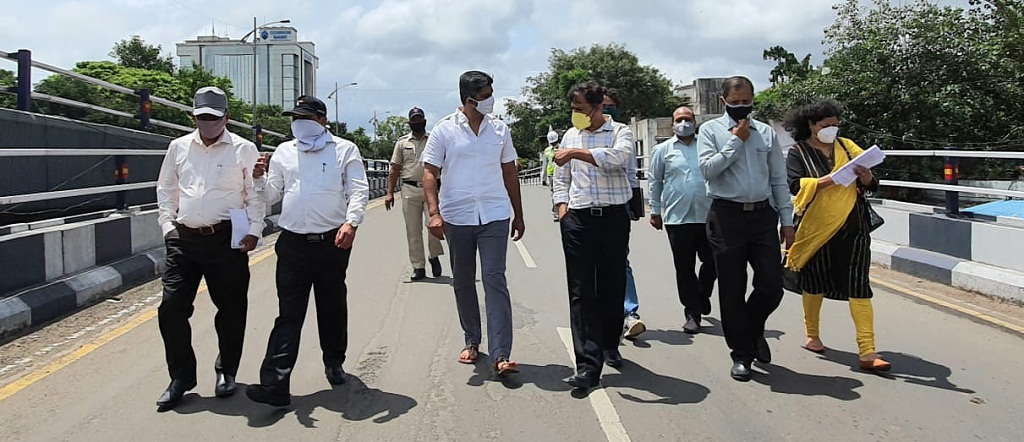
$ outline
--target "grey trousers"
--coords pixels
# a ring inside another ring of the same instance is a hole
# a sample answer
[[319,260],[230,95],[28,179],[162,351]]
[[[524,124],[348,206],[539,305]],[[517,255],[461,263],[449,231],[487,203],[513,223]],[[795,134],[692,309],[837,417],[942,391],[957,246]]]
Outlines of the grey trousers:
[[512,316],[510,298],[505,275],[507,246],[509,239],[509,220],[505,219],[478,226],[462,226],[445,223],[445,234],[448,242],[457,310],[464,333],[466,345],[479,345],[482,339],[480,310],[476,285],[476,264],[478,250],[481,264],[481,279],[484,287],[488,337],[488,351],[492,360],[510,357],[512,344]]

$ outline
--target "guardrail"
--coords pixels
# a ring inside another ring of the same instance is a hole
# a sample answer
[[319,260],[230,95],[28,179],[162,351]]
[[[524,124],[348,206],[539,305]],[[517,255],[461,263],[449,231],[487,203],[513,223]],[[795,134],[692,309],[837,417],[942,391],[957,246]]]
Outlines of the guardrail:
[[534,168],[526,169],[519,171],[518,176],[519,174],[520,183],[526,185],[540,185],[542,182],[541,166],[539,166]]

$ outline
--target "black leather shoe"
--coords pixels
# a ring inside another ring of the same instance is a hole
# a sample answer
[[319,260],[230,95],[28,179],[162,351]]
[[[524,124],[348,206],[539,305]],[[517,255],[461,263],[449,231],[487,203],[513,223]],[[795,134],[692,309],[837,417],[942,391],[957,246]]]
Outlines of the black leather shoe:
[[755,359],[759,362],[765,364],[769,364],[772,358],[770,348],[766,339],[763,336],[758,338],[756,345]]
[[328,381],[331,385],[340,385],[345,383],[345,373],[341,365],[336,367],[326,367],[325,370],[326,377]]
[[687,320],[683,326],[683,331],[688,334],[696,334],[700,332],[700,319],[691,316],[687,316]]
[[748,364],[740,362],[735,362],[730,372],[731,377],[735,380],[742,382],[748,382],[751,378],[751,373]]
[[440,259],[437,257],[429,258],[429,262],[431,266],[432,276],[435,278],[440,277],[442,273],[442,269]]
[[616,349],[616,350],[605,351],[604,354],[605,362],[609,367],[618,368],[622,367],[624,365],[624,361],[622,357],[620,352]]
[[246,389],[246,396],[251,400],[255,402],[278,407],[283,407],[291,404],[290,394],[276,392],[274,389],[260,385],[249,385]]
[[576,374],[564,379],[563,381],[574,388],[581,389],[587,389],[596,387],[600,384],[596,377],[586,375]]
[[426,279],[426,274],[425,269],[414,269],[411,277],[411,281],[418,281]]
[[194,381],[189,382],[177,380],[172,380],[167,388],[158,399],[156,403],[158,407],[158,411],[165,411],[173,408],[183,397],[186,392],[196,387],[196,382]]
[[216,377],[215,396],[218,397],[227,397],[232,395],[236,392],[237,386],[234,376],[218,372]]

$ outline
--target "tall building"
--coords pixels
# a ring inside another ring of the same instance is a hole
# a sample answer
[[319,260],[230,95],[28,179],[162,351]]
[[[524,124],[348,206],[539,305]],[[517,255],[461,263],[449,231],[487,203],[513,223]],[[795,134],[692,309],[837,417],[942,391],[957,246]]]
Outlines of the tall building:
[[181,69],[190,69],[196,64],[218,76],[227,77],[232,81],[234,97],[252,104],[255,84],[255,99],[258,104],[274,104],[288,110],[300,95],[315,95],[316,85],[316,72],[319,62],[313,41],[298,41],[296,29],[291,27],[268,27],[257,30],[255,42],[252,38],[245,41],[216,36],[201,36],[176,45]]

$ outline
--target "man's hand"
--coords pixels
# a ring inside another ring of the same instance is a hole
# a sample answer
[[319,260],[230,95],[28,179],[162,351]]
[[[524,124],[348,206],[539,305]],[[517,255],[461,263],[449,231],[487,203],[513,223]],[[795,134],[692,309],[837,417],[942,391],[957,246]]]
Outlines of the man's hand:
[[750,123],[749,119],[743,119],[738,122],[737,126],[733,127],[732,133],[743,141],[745,142],[750,136]]
[[251,235],[246,235],[240,242],[241,246],[240,250],[244,253],[247,253],[255,249],[258,243],[258,237]]
[[511,226],[511,237],[513,241],[519,241],[523,236],[525,232],[525,224],[521,217],[517,217],[513,219]]
[[650,217],[650,223],[653,228],[659,231],[663,229],[663,221],[661,216],[659,215],[653,215],[653,213]]
[[252,177],[254,179],[259,179],[265,174],[268,167],[269,159],[269,154],[264,154],[258,158],[256,163],[253,168]]
[[431,235],[441,240],[445,240],[445,235],[444,220],[440,214],[430,215],[428,222],[428,229]]
[[335,240],[335,246],[346,251],[352,247],[356,233],[356,229],[350,223],[345,223],[338,231]]
[[558,166],[562,166],[566,164],[573,159],[573,154],[576,149],[558,149],[554,155],[553,160]]
[[558,219],[560,220],[566,215],[568,208],[567,210],[568,205],[565,203],[560,203],[557,207]]
[[386,210],[391,210],[391,209],[394,205],[394,198],[393,193],[389,192],[387,192],[384,198],[384,205]]
[[793,226],[781,226],[780,229],[780,244],[785,244],[785,249],[787,250],[791,248],[795,240],[795,235],[796,231]]

